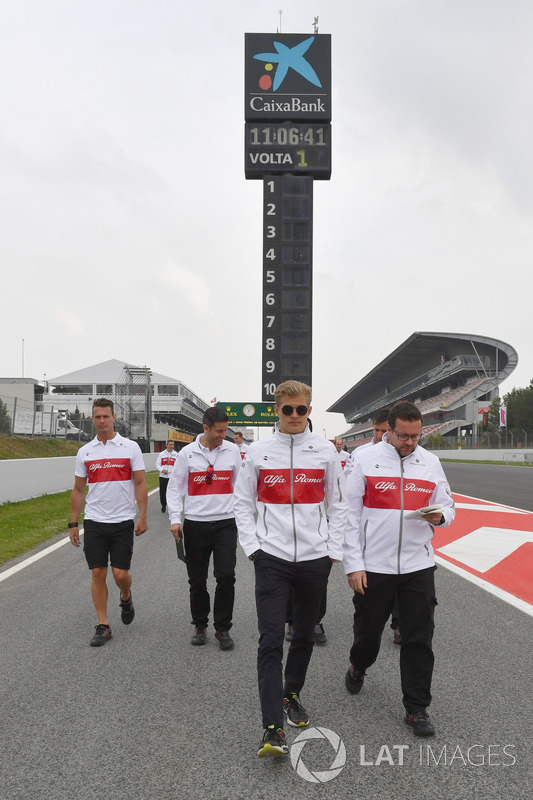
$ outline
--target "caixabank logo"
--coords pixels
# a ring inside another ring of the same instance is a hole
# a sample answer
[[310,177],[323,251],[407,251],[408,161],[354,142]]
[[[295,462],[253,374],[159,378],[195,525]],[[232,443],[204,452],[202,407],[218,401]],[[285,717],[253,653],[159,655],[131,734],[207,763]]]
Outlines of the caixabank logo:
[[310,36],[306,34],[245,34],[245,119],[252,122],[259,119],[276,121],[291,120],[331,121],[331,36],[324,34]]

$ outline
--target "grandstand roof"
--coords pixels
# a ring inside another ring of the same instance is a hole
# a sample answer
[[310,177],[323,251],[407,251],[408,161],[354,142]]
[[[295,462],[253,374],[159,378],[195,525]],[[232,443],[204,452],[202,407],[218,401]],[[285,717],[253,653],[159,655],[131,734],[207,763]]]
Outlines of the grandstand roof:
[[347,419],[355,421],[358,410],[383,398],[383,407],[387,404],[387,395],[407,384],[435,372],[429,380],[442,383],[446,381],[446,374],[439,375],[437,367],[445,362],[450,363],[459,356],[465,356],[459,367],[462,371],[489,377],[498,384],[508,377],[518,364],[518,356],[514,348],[502,341],[484,336],[461,333],[429,332],[415,332],[333,404],[327,411],[343,413]]

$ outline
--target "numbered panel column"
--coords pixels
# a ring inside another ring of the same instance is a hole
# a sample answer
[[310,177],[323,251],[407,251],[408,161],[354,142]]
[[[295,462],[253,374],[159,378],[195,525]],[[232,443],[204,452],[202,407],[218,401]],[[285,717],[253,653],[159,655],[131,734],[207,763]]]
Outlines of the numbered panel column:
[[273,401],[275,386],[284,380],[295,379],[312,384],[312,240],[313,178],[288,175],[264,178],[263,291],[263,348],[262,401]]

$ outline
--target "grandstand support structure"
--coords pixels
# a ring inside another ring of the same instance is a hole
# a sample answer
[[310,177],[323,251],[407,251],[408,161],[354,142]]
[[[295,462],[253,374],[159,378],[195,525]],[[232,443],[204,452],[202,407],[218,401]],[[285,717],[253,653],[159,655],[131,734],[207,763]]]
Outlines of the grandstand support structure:
[[138,442],[143,450],[143,441],[149,446],[151,435],[151,422],[152,416],[151,412],[152,398],[151,371],[147,366],[140,367],[124,364],[121,376],[115,387],[114,404],[118,422],[123,426],[124,434]]

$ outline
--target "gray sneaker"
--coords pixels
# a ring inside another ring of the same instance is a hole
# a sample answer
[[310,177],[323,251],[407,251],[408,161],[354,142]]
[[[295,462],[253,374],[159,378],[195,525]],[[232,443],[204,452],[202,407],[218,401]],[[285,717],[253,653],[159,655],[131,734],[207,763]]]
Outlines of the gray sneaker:
[[191,645],[205,645],[206,641],[207,641],[206,628],[202,626],[196,626],[195,631],[191,639]]

